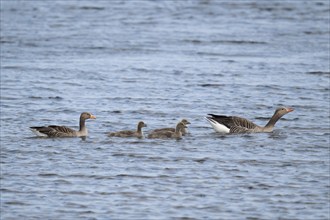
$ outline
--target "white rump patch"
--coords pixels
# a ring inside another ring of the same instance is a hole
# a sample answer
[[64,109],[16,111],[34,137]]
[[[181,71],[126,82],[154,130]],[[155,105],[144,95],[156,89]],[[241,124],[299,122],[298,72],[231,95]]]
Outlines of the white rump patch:
[[41,137],[47,137],[47,135],[38,131],[39,130],[35,129],[30,128],[30,130],[38,136]]
[[224,125],[219,123],[219,122],[216,121],[209,118],[205,117],[208,122],[209,122],[216,132],[223,133],[230,133],[230,129]]

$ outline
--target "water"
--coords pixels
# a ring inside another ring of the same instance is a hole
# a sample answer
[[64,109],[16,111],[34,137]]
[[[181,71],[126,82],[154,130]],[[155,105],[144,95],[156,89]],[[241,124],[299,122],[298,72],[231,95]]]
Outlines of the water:
[[[1,219],[329,219],[329,142],[329,85],[330,81],[329,58],[329,1],[195,1],[1,1]],[[277,106],[294,106],[295,111],[284,116],[271,134],[223,135],[215,133],[204,117],[209,113],[243,116],[261,125],[265,124]],[[135,128],[138,121],[143,120],[149,125],[144,132],[163,126],[174,126],[182,117],[191,121],[190,134],[181,140],[149,140],[108,138],[106,132]],[[79,138],[52,139],[36,138],[27,127],[52,124],[65,125],[77,128],[79,114],[87,110],[96,115],[97,119],[86,123],[90,133],[86,141]]]

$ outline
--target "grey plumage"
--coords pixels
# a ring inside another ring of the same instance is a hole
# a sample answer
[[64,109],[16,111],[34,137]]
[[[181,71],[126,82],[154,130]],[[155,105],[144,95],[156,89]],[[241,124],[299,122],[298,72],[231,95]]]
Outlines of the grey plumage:
[[[187,134],[188,133],[186,127],[187,129],[187,125],[190,124],[192,124],[186,119],[182,119],[181,121],[185,126],[182,130],[182,134],[183,136]],[[175,128],[161,128],[157,129],[154,129],[154,130],[150,132],[150,134],[155,132],[159,132],[166,131],[175,132]]]
[[143,121],[140,121],[137,126],[137,130],[125,130],[116,132],[112,132],[107,135],[110,137],[134,137],[143,138],[143,133],[142,129],[143,127],[147,127],[147,123],[146,125]]
[[293,108],[285,107],[278,107],[275,112],[266,125],[267,126],[259,126],[247,119],[235,116],[229,116],[210,114],[209,113],[210,117],[206,117],[206,118],[217,132],[230,133],[247,133],[268,132],[272,132],[275,125],[278,120],[284,115],[294,110]]
[[47,126],[38,126],[30,127],[31,130],[39,136],[50,137],[77,137],[86,136],[89,134],[85,125],[85,121],[88,119],[95,119],[96,117],[90,113],[86,112],[82,112],[80,116],[79,126],[79,130],[77,131],[68,127],[64,126],[51,125]]
[[155,138],[174,138],[178,139],[182,137],[182,130],[186,128],[186,125],[184,123],[180,122],[176,125],[175,131],[163,130],[157,132],[153,132],[148,135],[148,138],[154,139]]

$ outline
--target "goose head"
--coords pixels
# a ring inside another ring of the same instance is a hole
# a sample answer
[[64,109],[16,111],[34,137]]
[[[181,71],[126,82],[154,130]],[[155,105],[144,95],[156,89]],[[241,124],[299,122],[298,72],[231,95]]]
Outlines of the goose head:
[[186,119],[182,119],[181,122],[185,125],[192,124]]
[[142,129],[141,128],[143,127],[147,127],[147,124],[142,121],[141,120],[138,124],[138,128]]
[[97,119],[95,118],[97,117],[92,114],[88,112],[85,112],[81,113],[80,119],[82,120],[93,119]]
[[275,115],[280,118],[281,117],[290,112],[294,111],[294,109],[290,107],[280,107],[276,109],[274,115]]

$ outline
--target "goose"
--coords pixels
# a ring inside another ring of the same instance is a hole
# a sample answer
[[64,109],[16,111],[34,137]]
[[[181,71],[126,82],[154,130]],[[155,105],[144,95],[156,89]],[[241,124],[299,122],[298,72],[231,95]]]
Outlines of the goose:
[[211,116],[205,119],[209,122],[216,132],[223,133],[251,133],[268,132],[272,132],[274,127],[276,123],[281,117],[290,112],[294,111],[294,109],[289,107],[280,107],[275,110],[275,112],[268,122],[265,126],[259,126],[255,124],[247,119],[239,117],[233,116],[225,116],[223,115],[207,114]]
[[146,125],[143,121],[139,121],[137,126],[137,130],[125,130],[116,132],[112,132],[107,135],[110,137],[134,137],[143,138],[143,133],[142,129],[143,127],[147,127],[147,123]]
[[75,130],[65,126],[60,126],[54,125],[35,127],[30,127],[30,128],[37,136],[48,137],[84,137],[88,135],[88,132],[86,127],[85,122],[88,119],[96,119],[96,117],[90,113],[86,112],[82,112],[80,116],[79,129],[78,131]]
[[[182,130],[182,134],[183,136],[187,134],[188,133],[186,127],[186,125],[191,124],[187,119],[182,119],[181,121],[185,126]],[[153,132],[168,131],[175,132],[175,128],[159,128],[161,129],[156,129],[150,132],[153,133]]]
[[149,134],[148,137],[149,138],[153,139],[156,138],[173,138],[180,139],[182,136],[182,132],[186,127],[186,126],[183,122],[179,122],[176,127],[175,130],[176,131],[171,131],[167,130],[155,132]]

